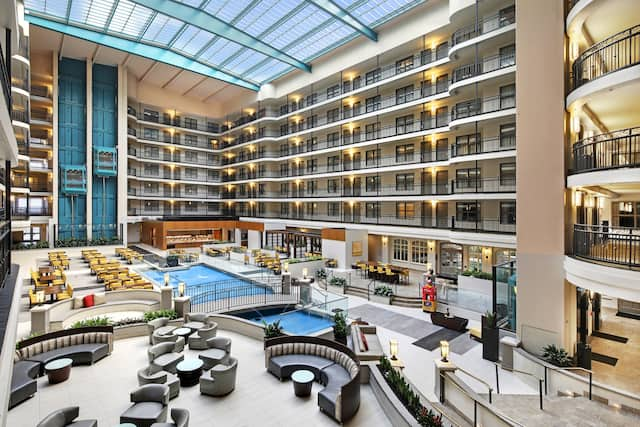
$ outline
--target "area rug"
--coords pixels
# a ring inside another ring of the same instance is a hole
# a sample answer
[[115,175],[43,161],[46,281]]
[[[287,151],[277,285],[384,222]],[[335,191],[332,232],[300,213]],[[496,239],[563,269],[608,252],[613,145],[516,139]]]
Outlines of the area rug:
[[426,320],[422,320],[369,304],[364,304],[349,309],[349,317],[354,319],[359,318],[370,323],[415,339],[423,337],[439,330],[439,326],[434,325]]
[[591,357],[592,355],[592,361],[595,361],[613,366],[617,364],[618,359],[613,357],[608,356],[598,353],[592,352]]
[[592,337],[593,336],[621,343],[626,343],[628,342],[628,338],[600,331],[595,331],[593,332],[592,333]]
[[440,341],[451,341],[463,334],[464,332],[455,331],[450,329],[443,328],[436,332],[422,338],[412,343],[417,346],[425,349],[429,351],[432,351],[440,347]]

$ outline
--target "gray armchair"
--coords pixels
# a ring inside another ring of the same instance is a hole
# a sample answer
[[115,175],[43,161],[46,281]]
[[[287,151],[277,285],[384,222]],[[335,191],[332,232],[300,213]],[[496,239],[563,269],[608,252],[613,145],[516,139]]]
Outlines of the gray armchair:
[[207,344],[207,340],[216,336],[217,332],[218,325],[214,322],[210,322],[197,330],[197,331],[189,336],[188,341],[188,345],[190,349],[195,350],[203,350],[208,348]]
[[148,358],[150,365],[159,370],[164,370],[176,374],[176,365],[180,362],[184,360],[184,355],[178,352],[176,348],[176,343],[170,342],[165,342],[154,345],[148,349]]
[[208,349],[200,353],[198,356],[203,362],[203,369],[206,370],[210,369],[220,363],[226,364],[231,354],[231,339],[224,337],[213,337],[206,341]]
[[175,375],[166,371],[160,370],[153,366],[150,365],[139,370],[137,374],[139,386],[142,386],[148,384],[164,384],[169,387],[170,395],[170,400],[178,396],[180,392],[180,385],[179,378]]
[[227,362],[223,364],[221,363],[214,366],[210,371],[210,376],[205,374],[200,379],[200,390],[201,394],[216,396],[223,396],[232,392],[235,388],[237,368],[237,364],[238,362],[236,358],[230,357]]
[[171,411],[171,416],[173,423],[168,422],[166,423],[155,423],[150,427],[188,427],[190,415],[188,410],[179,408],[172,408]]
[[205,313],[187,313],[185,316],[185,320],[184,327],[189,328],[193,331],[195,331],[205,326],[207,322],[208,315]]
[[54,411],[38,423],[36,427],[64,427],[68,426],[79,427],[97,427],[97,420],[80,420],[74,421],[79,415],[79,407],[76,406],[72,407],[67,407]]
[[185,344],[185,340],[183,336],[173,335],[171,332],[167,334],[163,334],[159,333],[159,329],[153,332],[151,341],[152,345],[158,344],[164,342],[171,342],[176,344],[175,352],[183,352]]
[[161,317],[147,322],[148,333],[149,337],[149,344],[153,344],[152,341],[152,335],[154,331],[158,331],[158,333],[162,335],[166,335],[172,332],[175,328],[174,326],[168,325],[170,319],[166,317]]
[[169,399],[169,387],[162,384],[149,384],[141,387],[131,393],[130,398],[133,405],[120,416],[120,423],[130,423],[134,424],[138,427],[151,427],[152,424],[159,422],[165,422],[167,418],[167,411]]

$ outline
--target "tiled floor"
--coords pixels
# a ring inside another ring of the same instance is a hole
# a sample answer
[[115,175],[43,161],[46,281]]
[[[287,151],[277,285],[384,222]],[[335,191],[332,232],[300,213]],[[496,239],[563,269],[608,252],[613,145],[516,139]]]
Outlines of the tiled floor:
[[625,337],[629,339],[627,343],[621,343],[597,337],[591,337],[592,351],[619,359],[615,367],[607,364],[592,361],[592,367],[594,374],[594,381],[604,383],[640,395],[640,365],[638,361],[640,357],[640,320],[626,318],[616,316],[616,310],[612,308],[603,308],[601,332]]
[[[236,390],[227,396],[218,398],[201,395],[198,386],[181,389],[180,396],[170,402],[170,407],[188,408],[191,413],[191,425],[195,427],[215,426],[228,427],[272,426],[276,427],[291,426],[337,426],[334,421],[319,411],[316,396],[322,385],[314,384],[311,398],[298,398],[294,395],[291,381],[281,382],[265,370],[262,342],[226,331],[220,331],[219,336],[229,336],[232,340],[232,354],[239,359]],[[119,416],[129,405],[129,392],[137,387],[137,370],[147,364],[146,353],[148,342],[146,337],[115,341],[113,354],[94,365],[73,367],[70,379],[66,382],[50,386],[45,378],[39,378],[38,392],[31,398],[9,412],[7,426],[16,427],[33,427],[39,420],[55,409],[71,405],[79,405],[81,417],[98,419],[99,425],[108,427],[118,424]],[[368,386],[362,386],[361,391],[361,406],[355,418],[345,425],[354,426],[391,426]],[[197,358],[197,352],[185,349],[185,358]]]

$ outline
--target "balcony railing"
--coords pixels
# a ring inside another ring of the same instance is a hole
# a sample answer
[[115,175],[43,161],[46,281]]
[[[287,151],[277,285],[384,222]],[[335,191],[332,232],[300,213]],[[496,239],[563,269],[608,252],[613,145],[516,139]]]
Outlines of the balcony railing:
[[451,121],[475,116],[479,115],[503,110],[513,108],[516,106],[516,100],[515,96],[508,95],[510,96],[498,96],[476,99],[459,103],[452,108],[451,115]]
[[515,52],[507,54],[490,56],[482,58],[480,63],[474,63],[462,66],[455,69],[452,74],[451,83],[455,83],[467,79],[511,66],[515,65]]
[[33,120],[37,120],[51,123],[53,119],[51,114],[47,112],[43,111],[36,110],[32,110],[31,113],[31,119]]
[[135,136],[141,141],[151,141],[162,142],[187,147],[194,147],[208,149],[215,148],[208,138],[200,136],[187,138],[183,135],[175,133],[173,136],[167,133],[158,132],[156,133],[145,133],[143,129],[128,128],[128,135]]
[[484,34],[490,33],[515,22],[515,6],[501,10],[498,14],[485,18],[479,22],[477,29],[475,24],[458,30],[452,35],[452,46],[462,43]]
[[18,175],[14,175],[11,180],[11,183],[12,187],[28,188],[29,187],[28,183],[28,179],[26,176]]
[[12,120],[15,120],[24,123],[28,124],[29,122],[29,115],[27,111],[21,110],[17,110],[13,109],[15,110],[10,110],[11,112],[11,116]]
[[[302,212],[302,208],[300,212],[291,211],[287,213],[283,213],[267,212],[249,216],[261,218],[268,218],[315,221],[381,225],[400,226],[447,229],[459,231],[487,232],[496,233],[503,233],[514,234],[516,225],[514,223],[510,224],[502,222],[498,219],[479,219],[476,221],[457,221],[455,217],[438,217],[415,215],[410,215],[405,217],[388,215],[376,215],[375,213],[367,214],[344,212],[337,212],[334,214]],[[241,211],[240,216],[245,216]]]
[[212,205],[211,207],[204,208],[200,207],[187,209],[183,207],[182,208],[176,205],[173,209],[161,206],[157,208],[153,207],[144,207],[140,208],[132,207],[128,208],[128,215],[131,216],[220,216],[225,214],[219,207]]
[[220,193],[217,191],[207,191],[207,189],[199,189],[195,191],[188,191],[183,189],[173,188],[175,189],[167,188],[163,189],[159,188],[138,187],[138,188],[129,186],[128,191],[128,195],[133,196],[142,197],[146,196],[151,197],[156,197],[176,199],[184,198],[185,199],[220,199]]
[[170,116],[162,114],[158,111],[154,111],[149,108],[142,107],[143,110],[152,111],[158,115],[149,114],[146,112],[138,113],[137,109],[131,106],[127,106],[127,114],[135,117],[139,120],[153,123],[157,123],[187,130],[194,130],[211,133],[219,133],[220,129],[220,125],[217,123],[208,121],[207,119],[201,116]]
[[31,88],[31,95],[46,98],[51,98],[52,96],[51,92],[48,86],[42,85],[38,85],[34,84]]
[[603,170],[630,167],[636,167],[640,166],[640,127],[635,127],[627,129],[614,131],[598,135],[578,141],[572,146],[572,164],[570,174],[580,173],[598,170]]
[[501,177],[503,178],[491,178],[469,179],[460,179],[452,180],[451,187],[451,194],[476,193],[491,193],[514,192],[516,191],[516,179],[511,177],[507,178]]
[[593,225],[575,224],[573,232],[573,251],[575,256],[599,262],[608,263],[623,267],[634,268],[640,267],[640,228],[613,227]]
[[512,150],[516,148],[516,143],[515,136],[511,137],[497,137],[485,138],[480,141],[462,144],[455,144],[451,146],[451,158],[487,153],[497,152],[501,151]]
[[5,54],[0,44],[0,86],[2,86],[2,89],[8,111],[11,111],[12,99],[11,100],[10,78],[7,67]]
[[599,78],[608,74],[640,63],[640,25],[637,25],[612,36],[592,46],[586,50],[576,59],[572,65],[571,82],[571,88],[574,90],[592,80]]
[[255,114],[242,116],[236,120],[229,126],[224,126],[223,131],[230,130],[259,118],[266,117],[276,117],[297,111],[302,109],[340,96],[344,94],[391,78],[397,75],[436,61],[447,57],[448,51],[447,42],[440,44],[436,49],[428,49],[414,54],[409,61],[400,66],[394,62],[383,66],[373,72],[368,76],[343,82],[336,91],[330,91],[325,88],[305,97],[300,98],[297,102],[291,102],[281,106],[279,111],[264,109]]
[[394,95],[386,96],[374,104],[366,106],[362,106],[350,108],[341,108],[338,115],[330,116],[326,115],[319,117],[315,120],[308,120],[297,123],[289,123],[285,135],[300,132],[344,120],[396,106],[419,100],[423,98],[446,92],[448,89],[447,81],[444,84],[436,85],[414,90],[403,95],[404,96]]
[[23,207],[12,207],[11,209],[12,217],[17,218],[27,218],[31,216],[51,216],[51,209],[47,207],[29,207],[31,208]]

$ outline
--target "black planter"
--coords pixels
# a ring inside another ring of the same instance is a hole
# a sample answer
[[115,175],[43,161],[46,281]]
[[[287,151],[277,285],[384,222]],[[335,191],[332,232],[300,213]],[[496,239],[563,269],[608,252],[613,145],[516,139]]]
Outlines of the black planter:
[[334,332],[334,341],[335,341],[346,346],[347,344],[347,337],[345,336],[336,336]]
[[482,353],[483,359],[489,360],[495,362],[499,361],[499,329],[487,321],[485,316],[482,316],[482,343],[483,351]]
[[585,369],[591,369],[591,359],[592,353],[590,345],[578,341],[577,346],[577,365]]

